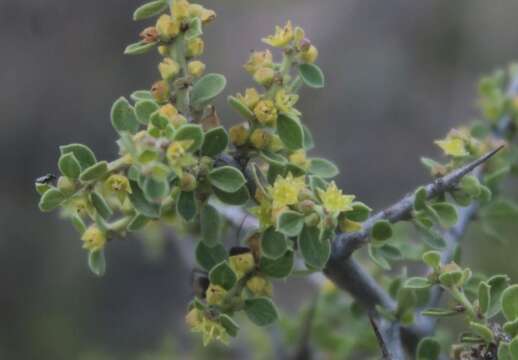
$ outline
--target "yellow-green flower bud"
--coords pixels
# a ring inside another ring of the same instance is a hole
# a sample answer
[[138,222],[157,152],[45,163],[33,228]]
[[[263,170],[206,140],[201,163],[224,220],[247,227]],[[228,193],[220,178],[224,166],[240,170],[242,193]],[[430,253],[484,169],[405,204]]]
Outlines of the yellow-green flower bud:
[[164,14],[157,19],[156,28],[159,36],[162,41],[168,41],[178,35],[180,31],[180,22],[175,20],[170,16]]
[[[307,199],[302,201],[299,203],[299,209],[304,215],[308,215],[312,212],[313,212],[315,208],[315,203],[311,200]],[[300,200],[300,196],[299,194],[299,198]]]
[[260,129],[255,129],[252,133],[250,137],[250,141],[253,146],[257,149],[265,149],[270,144],[272,136],[271,133],[263,129],[258,128]]
[[172,4],[170,9],[173,16],[177,19],[181,21],[185,19],[189,16],[189,5],[188,1],[184,0],[173,0]]
[[298,166],[306,170],[309,166],[309,162],[306,158],[306,154],[305,150],[301,149],[296,151],[289,155],[289,161],[293,164]]
[[218,285],[210,284],[207,290],[206,295],[206,299],[208,304],[211,305],[220,305],[224,299],[227,292],[224,288]]
[[159,37],[159,35],[158,31],[156,27],[146,27],[139,35],[140,37],[144,43],[153,43],[157,41]]
[[273,152],[277,152],[283,149],[284,149],[285,145],[284,144],[278,135],[274,134],[273,133],[271,141],[269,145],[268,149]]
[[247,281],[246,286],[255,296],[266,296],[271,297],[273,292],[273,288],[271,282],[269,281],[265,278],[261,276],[254,276],[249,280]]
[[77,213],[81,218],[87,217],[92,209],[91,205],[85,196],[79,196],[81,197],[76,197],[71,200],[69,205],[71,209]]
[[172,122],[175,116],[178,115],[178,111],[177,110],[172,104],[168,103],[168,104],[162,106],[159,110],[160,115]]
[[159,54],[165,57],[169,55],[170,54],[170,50],[168,46],[166,45],[161,45],[157,47]]
[[304,51],[301,52],[300,57],[303,62],[311,64],[315,62],[317,60],[319,53],[316,47],[312,45],[310,45],[308,49]]
[[208,23],[212,21],[216,18],[216,14],[213,10],[207,9],[202,6],[198,4],[190,4],[189,7],[189,15],[192,16],[199,17],[202,21],[204,23]]
[[174,128],[176,129],[183,125],[187,123],[187,119],[183,115],[178,113],[171,119],[171,122]]
[[162,79],[168,81],[172,79],[179,73],[180,69],[180,67],[178,63],[171,58],[165,58],[158,66]]
[[204,40],[199,37],[198,37],[188,41],[186,45],[186,55],[189,57],[196,57],[202,55],[204,50]]
[[264,51],[256,51],[252,52],[247,62],[244,66],[245,70],[251,75],[254,75],[257,70],[264,67],[271,67],[273,62],[273,57],[269,49]]
[[182,191],[187,192],[193,191],[197,187],[197,183],[196,179],[192,174],[188,173],[184,173],[180,178],[180,182],[179,186]]
[[81,238],[83,242],[83,248],[92,251],[97,251],[103,249],[106,243],[106,234],[95,225],[91,225],[83,234]]
[[298,46],[305,38],[305,33],[303,29],[301,27],[297,26],[294,31],[294,39]]
[[268,87],[272,84],[275,74],[274,70],[272,68],[264,67],[259,69],[254,73],[254,80],[261,85]]
[[259,122],[265,125],[274,125],[277,119],[277,112],[276,108],[271,100],[262,100],[256,105],[254,109],[254,113],[256,117]]
[[128,178],[122,175],[118,174],[113,174],[105,181],[105,185],[108,191],[119,193],[132,193],[131,187]]
[[183,142],[177,141],[172,143],[171,143],[168,148],[166,154],[169,159],[173,161],[176,160],[180,159],[182,157],[186,154],[186,150],[182,143]]
[[248,124],[246,123],[241,123],[230,128],[229,131],[230,142],[236,146],[241,146],[245,144],[248,138],[249,134]]
[[244,96],[240,94],[237,94],[237,98],[250,109],[253,109],[255,106],[260,100],[260,96],[256,89],[254,88],[246,88]]
[[193,307],[188,313],[185,318],[186,325],[191,329],[195,328],[201,324],[202,317],[203,315],[200,310],[199,310],[195,307]]
[[255,268],[255,261],[252,253],[250,249],[246,247],[234,247],[230,250],[229,263],[230,267],[236,272],[239,278],[241,277]]
[[65,194],[71,194],[75,191],[76,187],[76,186],[73,180],[67,177],[61,176],[60,176],[57,182],[57,186],[59,190]]
[[190,61],[188,65],[188,73],[194,77],[200,77],[204,72],[206,67],[204,63],[200,61]]
[[162,103],[166,102],[168,101],[170,96],[168,83],[165,81],[159,81],[155,83],[154,83],[151,89],[151,91],[152,95],[157,102]]
[[276,92],[275,97],[275,104],[277,108],[280,112],[300,114],[294,107],[300,97],[296,94],[291,94],[287,93],[284,89],[281,89]]

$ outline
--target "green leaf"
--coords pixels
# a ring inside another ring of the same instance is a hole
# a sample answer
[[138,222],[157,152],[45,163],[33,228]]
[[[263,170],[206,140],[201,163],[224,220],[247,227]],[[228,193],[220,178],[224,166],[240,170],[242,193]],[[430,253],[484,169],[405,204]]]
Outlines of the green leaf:
[[430,287],[432,285],[427,278],[421,277],[410,277],[404,282],[404,286],[405,288],[414,289],[426,289]]
[[179,128],[176,132],[174,136],[175,141],[190,140],[194,143],[188,148],[188,151],[193,152],[199,149],[203,142],[204,136],[203,131],[200,125],[190,124],[185,124]]
[[239,330],[239,325],[229,316],[225,314],[220,314],[219,319],[219,321],[229,335],[233,337],[236,337]]
[[182,217],[185,221],[189,221],[193,219],[197,212],[196,200],[195,199],[194,192],[181,192],[178,197],[177,204],[177,211]]
[[195,252],[196,259],[199,265],[203,267],[206,271],[210,271],[213,267],[225,260],[227,257],[227,253],[224,247],[221,243],[217,243],[216,245],[211,247],[207,245],[202,241],[199,241],[196,247]]
[[207,74],[198,80],[194,85],[191,92],[191,104],[194,106],[200,106],[216,97],[218,95],[223,91],[226,85],[226,80],[224,76],[220,74],[211,73]]
[[392,235],[393,231],[392,230],[392,226],[389,221],[385,220],[379,220],[374,224],[372,229],[371,234],[374,240],[379,241],[383,241],[388,239],[393,236]]
[[167,9],[168,5],[167,1],[161,0],[156,0],[142,5],[136,9],[133,15],[133,20],[137,21],[142,20],[158,15]]
[[155,101],[151,100],[140,100],[136,102],[135,107],[135,113],[138,121],[143,124],[147,125],[152,114],[159,110],[159,106]]
[[285,166],[287,163],[287,159],[283,156],[279,154],[272,152],[268,150],[262,150],[260,153],[261,158],[263,158],[267,163],[272,164],[277,167],[276,171],[282,168],[281,172],[285,170],[284,164]]
[[449,228],[453,226],[457,223],[458,219],[458,215],[455,207],[449,203],[443,202],[445,203],[436,203],[431,205],[432,209],[438,214],[441,225],[445,227],[445,228]]
[[108,172],[108,163],[105,161],[100,161],[82,171],[79,177],[79,179],[83,182],[88,182],[95,181],[105,176]]
[[79,162],[76,158],[74,154],[72,152],[61,155],[58,162],[58,166],[61,173],[66,176],[72,179],[77,179],[81,171],[81,167]]
[[242,186],[237,192],[232,193],[228,193],[213,187],[214,193],[219,200],[228,205],[238,206],[246,204],[250,198],[249,192],[246,186]]
[[205,245],[212,247],[218,244],[220,240],[221,233],[222,227],[222,220],[221,216],[217,210],[212,206],[210,204],[206,204],[203,208],[201,212],[200,220],[201,230],[201,238]]
[[323,178],[333,178],[339,174],[339,170],[336,165],[329,161],[325,159],[319,158],[314,158],[310,160],[310,165],[309,172]]
[[73,154],[81,166],[81,170],[84,170],[89,167],[95,164],[97,161],[95,156],[91,149],[82,144],[74,143],[72,144],[60,146],[60,151],[62,155],[69,153]]
[[440,355],[440,344],[434,339],[430,337],[426,337],[421,339],[417,347],[416,354],[416,360],[438,360]]
[[498,360],[518,360],[518,358],[514,359],[511,357],[511,353],[509,348],[509,344],[502,341],[499,346],[498,350],[498,354],[497,356]]
[[90,199],[92,204],[95,208],[100,216],[105,219],[107,219],[113,215],[113,211],[105,200],[102,195],[95,191],[93,191],[90,196]]
[[195,17],[190,20],[188,29],[185,33],[185,39],[188,41],[200,36],[203,34],[202,26],[202,22],[200,18],[199,17]]
[[66,199],[65,195],[55,188],[51,188],[45,192],[41,197],[39,202],[39,206],[40,210],[44,212],[48,212],[53,210],[61,205]]
[[383,269],[387,271],[391,270],[391,266],[390,264],[385,257],[383,253],[378,250],[380,249],[370,244],[368,246],[368,255],[371,260],[377,265],[381,267]]
[[138,231],[142,229],[148,224],[151,219],[144,215],[140,214],[136,214],[130,221],[127,227],[127,231],[133,232]]
[[291,274],[293,268],[294,262],[294,257],[292,251],[288,251],[280,258],[275,260],[265,257],[261,257],[260,262],[260,272],[263,274],[273,278],[285,278]]
[[299,248],[306,264],[317,269],[323,269],[329,259],[331,251],[331,245],[328,238],[320,239],[320,230],[315,227],[304,226],[304,227],[299,237]]
[[130,181],[130,184],[132,191],[129,195],[130,200],[132,204],[139,213],[153,219],[159,218],[159,205],[149,202],[144,195],[142,191],[138,185],[136,181]]
[[475,333],[483,339],[485,343],[489,344],[493,341],[494,337],[493,333],[490,328],[480,323],[474,322],[470,322],[470,327],[473,331]]
[[308,151],[314,148],[315,145],[314,142],[312,134],[308,127],[302,124],[304,136],[304,148],[307,152]]
[[99,250],[97,251],[93,251],[89,253],[88,260],[88,264],[90,269],[95,275],[100,277],[104,275],[106,271],[106,262],[104,252],[103,250]]
[[463,276],[463,274],[461,270],[455,271],[456,270],[452,271],[445,272],[439,275],[439,280],[441,284],[447,287],[450,287],[459,285],[462,280]]
[[240,189],[246,184],[246,180],[242,173],[237,169],[233,167],[229,166],[224,166],[216,168],[209,172],[208,177],[209,181],[214,187],[223,191],[227,193],[232,193],[236,192]]
[[287,242],[284,234],[276,231],[274,227],[270,227],[262,234],[261,243],[261,254],[271,259],[277,259],[283,256],[286,252],[288,248]]
[[150,91],[148,90],[136,90],[138,91],[134,91],[130,96],[131,99],[136,102],[142,100],[154,100],[154,98]]
[[211,285],[212,284],[218,285],[222,287],[227,290],[230,290],[235,285],[237,281],[237,277],[234,271],[229,266],[226,261],[223,261],[210,270],[209,277]]
[[156,111],[150,116],[149,121],[152,125],[158,129],[163,130],[166,128],[169,123],[169,120],[158,111]]
[[111,109],[111,119],[112,125],[117,132],[121,132],[125,131],[129,132],[133,134],[137,132],[140,126],[136,118],[135,111],[126,98],[121,97],[117,100],[116,100]]
[[425,310],[421,312],[421,315],[431,317],[445,317],[458,315],[461,313],[455,310],[438,308],[431,308]]
[[494,275],[486,281],[490,287],[490,305],[486,314],[486,318],[491,318],[497,315],[501,310],[502,299],[502,295],[505,290],[508,286],[510,282],[510,278],[506,275]]
[[169,183],[166,178],[160,179],[150,176],[151,177],[146,177],[143,184],[143,188],[144,194],[149,201],[153,201],[164,198],[165,196],[169,195],[170,187]]
[[467,175],[462,178],[459,184],[460,189],[469,195],[474,198],[478,198],[480,196],[481,192],[481,185],[477,177],[476,177],[472,175]]
[[154,48],[157,44],[157,42],[148,43],[141,41],[128,45],[125,49],[124,52],[125,55],[140,55],[148,52]]
[[303,129],[299,122],[295,119],[284,114],[280,114],[277,119],[277,128],[278,134],[280,138],[286,147],[290,150],[295,150],[303,148],[304,142],[304,134]]
[[422,239],[427,245],[435,249],[441,250],[446,247],[446,242],[439,233],[432,229],[427,227],[422,221],[415,221],[414,223],[417,227],[423,234]]
[[74,227],[78,232],[78,233],[82,235],[86,230],[87,228],[84,222],[81,217],[77,214],[75,214],[70,217],[71,222]]
[[518,285],[512,285],[506,289],[502,294],[502,311],[505,317],[509,321],[513,321],[518,319]]
[[271,300],[265,297],[260,297],[258,298],[246,299],[244,305],[244,310],[247,316],[255,325],[260,326],[265,326],[270,324],[277,320],[278,316],[277,311]]
[[518,334],[518,318],[513,321],[508,322],[504,323],[503,328],[504,331],[512,337],[516,337]]
[[346,212],[345,214],[346,218],[352,221],[358,222],[362,222],[368,219],[370,213],[372,209],[363,203],[359,202],[356,202],[352,204],[352,210]]
[[509,347],[509,351],[512,360],[518,360],[518,337],[516,337],[510,342]]
[[420,187],[415,191],[414,196],[415,196],[414,201],[414,209],[417,211],[423,210],[425,208],[427,197],[427,192],[425,187]]
[[485,282],[480,282],[478,289],[478,297],[480,312],[485,315],[489,308],[491,300],[490,287],[490,285]]
[[249,120],[254,120],[255,116],[253,112],[242,102],[237,98],[229,95],[228,99],[228,103],[241,115]]
[[227,147],[229,142],[229,138],[227,133],[223,127],[216,127],[206,132],[201,150],[202,154],[208,156],[212,157],[224,151]]
[[423,262],[425,262],[427,265],[436,270],[440,268],[441,262],[441,254],[437,251],[427,251],[429,252],[425,252],[422,256]]
[[306,85],[312,88],[323,88],[325,84],[325,78],[323,73],[321,69],[317,65],[313,64],[300,64],[299,67],[299,74]]
[[293,236],[297,236],[302,230],[304,225],[304,218],[303,214],[294,211],[288,210],[283,212],[278,216],[277,221],[277,230],[289,237]]

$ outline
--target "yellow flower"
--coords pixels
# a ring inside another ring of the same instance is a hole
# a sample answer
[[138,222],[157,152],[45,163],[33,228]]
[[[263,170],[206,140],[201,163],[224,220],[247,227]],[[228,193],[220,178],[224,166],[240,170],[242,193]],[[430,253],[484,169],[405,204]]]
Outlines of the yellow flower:
[[173,78],[179,73],[180,69],[180,65],[175,61],[171,58],[165,58],[158,66],[162,79],[167,81],[172,79]]
[[191,61],[188,65],[188,73],[195,77],[200,77],[204,72],[206,67],[204,63],[200,61]]
[[189,15],[189,5],[188,1],[184,0],[173,0],[170,10],[171,10],[171,14],[177,19],[181,21],[182,20],[186,19]]
[[71,200],[69,204],[70,206],[69,208],[73,211],[77,213],[80,217],[85,217],[89,215],[90,211],[94,210],[93,209],[90,203],[85,196],[78,196],[80,197],[75,197]]
[[206,346],[214,340],[220,341],[224,344],[228,344],[230,338],[224,327],[220,323],[205,316],[201,311],[196,309],[189,312],[186,318],[186,324],[190,327],[192,332],[198,332],[202,334],[203,340],[203,345]]
[[254,269],[255,263],[253,255],[249,248],[245,247],[236,247],[230,250],[229,264],[232,269],[237,274],[238,278],[240,278],[247,273]]
[[274,104],[271,100],[262,100],[256,105],[254,109],[254,113],[256,117],[259,122],[265,125],[274,125],[277,118],[277,111]]
[[261,276],[254,276],[249,280],[247,281],[246,286],[255,296],[266,296],[271,297],[273,292],[273,288],[271,282],[269,281],[265,278]]
[[312,45],[310,45],[308,49],[301,52],[300,57],[303,62],[311,64],[315,62],[318,57],[319,53],[316,47]]
[[230,128],[229,131],[230,142],[236,146],[241,146],[245,144],[248,138],[249,132],[247,123],[241,123]]
[[188,313],[185,318],[186,323],[188,327],[192,329],[200,325],[202,321],[203,313],[195,307],[193,307]]
[[204,41],[199,37],[198,37],[188,41],[187,44],[186,48],[188,57],[196,57],[202,55],[204,50]]
[[204,23],[208,23],[212,21],[216,18],[216,13],[212,10],[204,8],[202,5],[196,4],[190,4],[189,7],[189,15],[192,16],[199,17],[202,21]]
[[258,128],[254,130],[250,136],[250,141],[253,146],[257,149],[264,149],[269,146],[272,136],[269,132],[263,129]]
[[238,93],[237,96],[238,100],[239,100],[246,105],[249,109],[253,109],[256,104],[260,101],[260,96],[256,89],[254,88],[246,88],[244,96]]
[[250,56],[248,61],[244,66],[245,70],[251,75],[254,75],[258,69],[266,67],[271,67],[273,62],[273,57],[269,49],[264,51],[253,51]]
[[92,251],[97,251],[103,249],[106,243],[106,234],[102,231],[95,225],[91,225],[83,234],[81,238],[83,242],[83,248]]
[[114,192],[129,193],[131,194],[132,192],[129,182],[128,178],[122,175],[117,174],[113,174],[106,180],[105,184],[108,189],[109,190]]
[[305,169],[309,166],[309,162],[306,158],[306,154],[305,150],[301,149],[294,152],[290,155],[289,156],[289,161],[293,164]]
[[448,137],[443,140],[438,140],[434,143],[439,146],[443,150],[445,154],[455,157],[461,157],[469,155],[466,149],[465,141],[459,138]]
[[355,196],[353,195],[343,195],[341,190],[337,188],[335,182],[331,182],[328,186],[326,190],[324,191],[320,189],[318,191],[319,195],[325,209],[331,213],[337,213],[348,210],[352,210],[352,204],[354,200]]
[[273,201],[273,208],[276,209],[284,207],[288,205],[292,205],[297,203],[299,194],[305,187],[304,176],[294,178],[290,172],[285,178],[278,176],[273,185],[270,191]]
[[273,152],[277,152],[283,149],[284,149],[284,144],[278,135],[274,134],[273,133],[272,138],[269,146],[269,150]]
[[[272,203],[265,199],[259,202],[260,205],[251,209],[250,212],[258,219],[261,230],[265,230],[274,224],[272,220]],[[257,194],[256,197],[257,199]]]
[[284,27],[276,26],[275,33],[276,34],[268,36],[262,39],[262,41],[270,45],[270,46],[282,48],[286,47],[294,38],[294,33],[291,21],[288,21]]
[[271,85],[274,79],[275,73],[273,69],[268,67],[262,67],[257,70],[254,74],[254,80],[259,84],[267,87]]
[[295,94],[287,94],[284,89],[280,89],[275,95],[275,104],[277,108],[280,112],[289,113],[293,113],[300,116],[300,112],[292,107],[298,102],[299,96]]
[[218,285],[210,284],[206,292],[206,295],[207,303],[211,305],[220,305],[223,301],[226,295],[227,291],[222,287]]
[[156,29],[160,37],[163,41],[167,41],[175,37],[179,34],[180,30],[180,23],[174,19],[170,16],[164,14],[158,18],[156,25]]
[[172,143],[171,143],[168,148],[166,153],[168,158],[172,161],[177,160],[184,156],[186,154],[186,150],[182,141],[177,141]]

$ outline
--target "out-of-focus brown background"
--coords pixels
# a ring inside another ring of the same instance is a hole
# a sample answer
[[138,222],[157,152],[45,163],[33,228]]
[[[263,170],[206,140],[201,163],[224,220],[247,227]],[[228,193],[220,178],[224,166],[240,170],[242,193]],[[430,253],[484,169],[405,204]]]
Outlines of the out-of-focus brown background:
[[[55,170],[59,144],[82,142],[92,147],[100,158],[112,158],[116,150],[108,112],[115,98],[148,86],[157,78],[156,63],[159,56],[123,57],[123,46],[134,41],[143,24],[131,22],[131,14],[140,1],[0,0],[0,150],[2,167],[0,181],[0,359],[160,359],[158,349],[177,348],[188,352],[194,345],[184,333],[183,318],[186,303],[192,295],[188,284],[189,272],[175,246],[167,243],[162,257],[145,256],[141,241],[134,239],[114,244],[108,248],[108,274],[100,280],[90,274],[76,232],[55,214],[40,214],[32,181],[38,176]],[[304,90],[300,108],[317,141],[317,154],[334,160],[342,170],[338,184],[377,209],[428,179],[418,160],[420,155],[433,156],[439,154],[431,142],[453,126],[476,116],[476,80],[482,74],[518,58],[518,1],[459,0],[455,1],[303,0],[206,0],[203,4],[216,10],[220,18],[206,30],[206,60],[210,70],[225,74],[230,82],[226,94],[235,93],[251,83],[242,68],[250,50],[262,48],[259,38],[272,32],[273,26],[289,19],[303,26],[321,51],[319,62],[328,77],[324,91]],[[509,272],[516,281],[518,273],[513,267],[512,251],[501,249],[476,236],[468,238],[469,264],[478,269]],[[216,105],[228,125],[239,118],[227,108],[223,95]],[[295,281],[290,287],[290,294],[306,291],[306,283]],[[292,313],[297,303],[288,301]]]

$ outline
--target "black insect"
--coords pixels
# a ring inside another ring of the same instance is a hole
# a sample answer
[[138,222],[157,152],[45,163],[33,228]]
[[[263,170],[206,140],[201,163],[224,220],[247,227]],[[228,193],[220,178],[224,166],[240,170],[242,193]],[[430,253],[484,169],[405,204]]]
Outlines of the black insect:
[[37,178],[35,181],[38,184],[47,184],[53,181],[57,178],[54,174],[53,174],[50,173],[43,176]]

